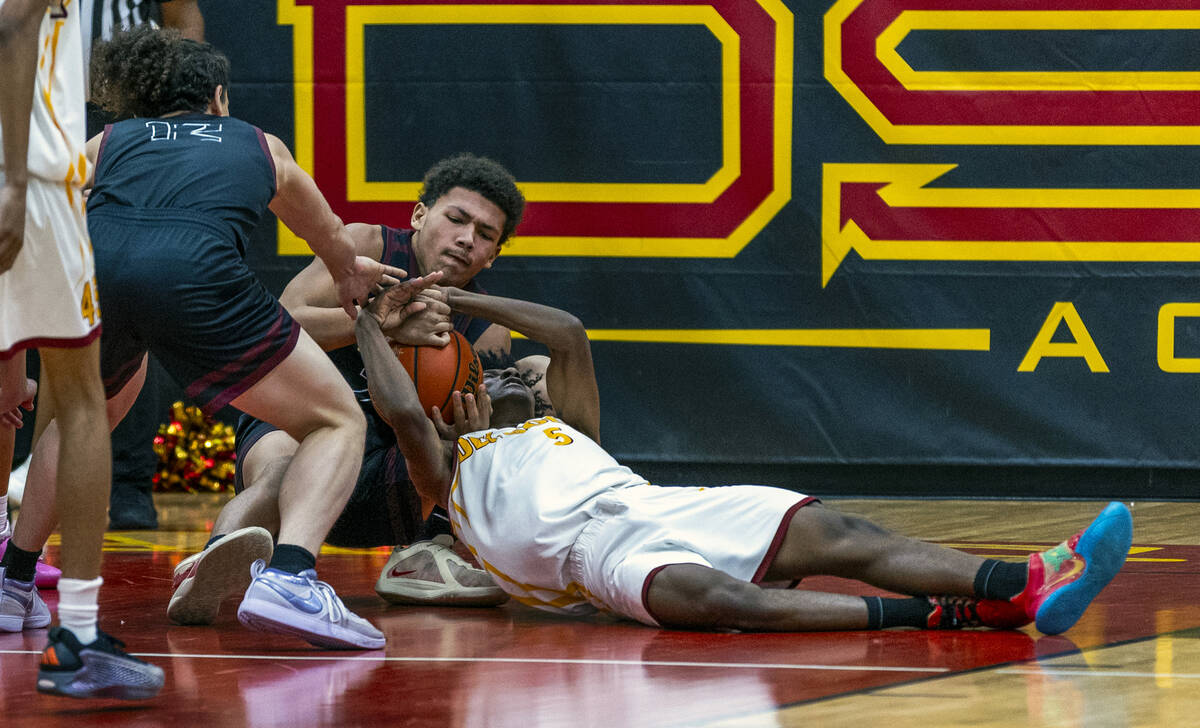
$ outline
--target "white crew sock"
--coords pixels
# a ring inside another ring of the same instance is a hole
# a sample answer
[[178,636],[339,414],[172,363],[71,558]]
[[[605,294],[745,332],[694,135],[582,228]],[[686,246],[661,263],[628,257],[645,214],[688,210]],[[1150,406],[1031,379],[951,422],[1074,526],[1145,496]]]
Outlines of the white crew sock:
[[0,495],[0,542],[11,537],[11,531],[7,515],[7,507],[8,497],[7,492],[3,495]]
[[89,644],[97,639],[98,593],[103,580],[100,576],[92,580],[61,578],[58,584],[59,599],[58,606],[59,625],[72,631],[82,645]]

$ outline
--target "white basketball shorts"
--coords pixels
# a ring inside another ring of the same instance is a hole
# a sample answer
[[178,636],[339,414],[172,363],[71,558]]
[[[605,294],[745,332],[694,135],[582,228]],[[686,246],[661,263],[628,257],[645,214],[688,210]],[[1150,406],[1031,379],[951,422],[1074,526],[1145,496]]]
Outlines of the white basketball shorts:
[[27,187],[26,222],[23,246],[12,269],[0,275],[0,360],[28,348],[47,347],[69,348],[86,345],[99,335],[100,317],[91,244],[87,232],[83,198],[78,188],[31,178]]
[[743,581],[761,581],[784,539],[792,514],[815,498],[779,488],[750,485],[711,487],[671,487],[639,485],[614,490],[598,498],[595,518],[582,531],[569,556],[570,577],[583,586],[590,601],[602,610],[655,626],[660,626],[646,608],[645,597],[653,573],[667,565],[689,563],[714,568]]

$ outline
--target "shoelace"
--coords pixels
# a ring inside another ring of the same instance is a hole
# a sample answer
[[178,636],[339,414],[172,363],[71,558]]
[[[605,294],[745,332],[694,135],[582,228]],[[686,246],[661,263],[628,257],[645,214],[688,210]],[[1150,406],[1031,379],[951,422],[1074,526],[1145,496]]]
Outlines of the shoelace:
[[346,621],[347,611],[340,599],[329,584],[313,577],[305,577],[309,582],[313,590],[319,597],[321,601],[329,612],[332,620],[336,623],[340,623]]
[[111,651],[124,655],[125,653],[124,648],[126,643],[100,630],[97,630],[97,641],[108,645],[111,649]]
[[942,613],[939,623],[939,627],[944,628],[977,627],[982,625],[978,612],[978,605],[976,600],[966,597],[934,597],[934,603],[942,608]]
[[[305,580],[335,623],[341,623],[347,621],[348,612],[338,596],[330,585],[316,578],[314,570],[308,570],[298,576]],[[251,565],[252,578],[257,579],[266,569],[265,564],[260,560]]]

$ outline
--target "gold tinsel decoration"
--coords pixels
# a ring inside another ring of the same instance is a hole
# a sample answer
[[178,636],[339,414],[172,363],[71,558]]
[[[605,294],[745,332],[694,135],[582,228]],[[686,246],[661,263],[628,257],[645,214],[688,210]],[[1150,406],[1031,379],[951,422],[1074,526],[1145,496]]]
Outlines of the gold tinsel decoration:
[[170,422],[159,426],[157,434],[153,441],[153,448],[158,458],[158,469],[153,479],[155,491],[218,492],[233,488],[236,458],[233,427],[205,416],[198,407],[185,405],[179,400],[172,405]]

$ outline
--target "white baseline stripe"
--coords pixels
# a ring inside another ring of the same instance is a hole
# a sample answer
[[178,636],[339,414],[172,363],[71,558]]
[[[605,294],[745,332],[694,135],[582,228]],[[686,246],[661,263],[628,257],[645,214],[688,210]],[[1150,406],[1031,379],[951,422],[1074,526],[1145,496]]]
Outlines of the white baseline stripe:
[[[922,667],[827,665],[772,663],[737,663],[580,659],[524,658],[422,657],[373,656],[289,656],[192,654],[174,653],[130,653],[137,657],[181,658],[190,659],[231,659],[277,661],[338,661],[480,663],[612,665],[621,666],[691,667],[734,669],[779,669],[825,671],[928,673],[948,673],[950,668],[936,667]],[[25,654],[38,655],[41,651],[23,650],[0,650],[0,654]]]
[[1161,678],[1172,679],[1200,679],[1200,674],[1194,673],[1163,673],[1074,668],[1005,668],[996,671],[1002,674],[1062,676],[1114,677],[1157,679]]

